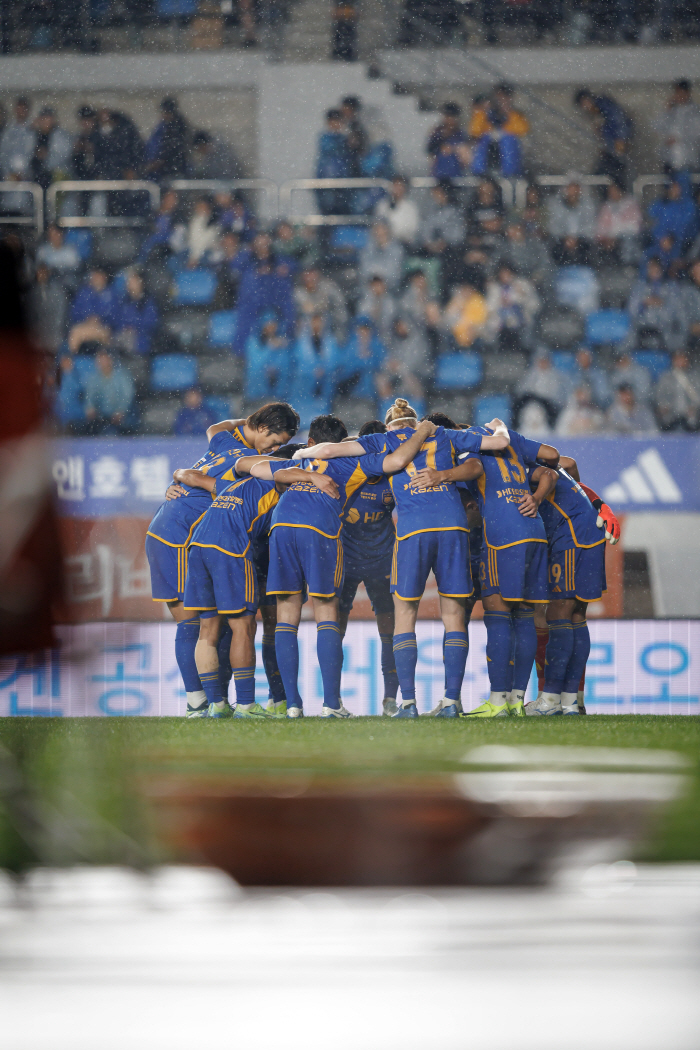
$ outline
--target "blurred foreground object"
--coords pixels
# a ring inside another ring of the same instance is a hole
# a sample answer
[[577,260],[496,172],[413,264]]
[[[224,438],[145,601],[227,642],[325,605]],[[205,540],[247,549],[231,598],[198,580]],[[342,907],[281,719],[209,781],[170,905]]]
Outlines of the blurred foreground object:
[[655,809],[676,797],[683,785],[686,759],[672,752],[598,748],[485,746],[466,754],[462,771],[453,775],[320,777],[300,773],[206,781],[160,780],[148,791],[156,806],[158,831],[180,856],[212,864],[230,873],[241,885],[332,886],[536,885],[548,881],[557,868],[585,856],[586,863],[618,859],[643,836]]
[[56,520],[52,504],[43,427],[44,419],[40,360],[28,337],[22,308],[17,255],[12,245],[0,242],[0,391],[0,655],[34,651],[53,645],[53,613],[61,588],[61,561]]

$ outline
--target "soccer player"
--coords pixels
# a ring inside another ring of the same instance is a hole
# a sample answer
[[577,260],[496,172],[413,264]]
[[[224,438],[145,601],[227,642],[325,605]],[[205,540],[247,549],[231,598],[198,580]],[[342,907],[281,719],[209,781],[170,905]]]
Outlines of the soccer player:
[[[194,527],[209,506],[217,485],[235,480],[232,468],[237,458],[253,451],[260,453],[268,452],[288,442],[298,429],[299,416],[287,403],[271,403],[263,407],[243,421],[224,421],[208,428],[209,447],[204,456],[189,470],[176,471],[174,476],[178,484],[169,488],[168,496],[150,523],[146,539],[146,550],[151,576],[153,600],[167,604],[176,622],[176,657],[187,693],[187,718],[207,717],[208,703],[197,672],[194,652],[199,632],[199,618],[184,611],[183,604],[184,588],[187,571],[187,547]],[[222,694],[227,692],[229,683],[225,679],[226,659],[222,651]]]
[[[341,534],[345,572],[343,587],[339,600],[339,621],[341,636],[345,636],[349,616],[360,582],[364,583],[376,620],[381,643],[381,666],[384,684],[383,714],[389,716],[395,713],[398,682],[393,651],[394,607],[390,587],[391,566],[396,532],[393,520],[394,499],[387,476],[370,479],[358,489],[349,502],[343,517],[343,526]],[[375,420],[364,424],[359,431],[359,436],[386,433],[386,424]]]
[[[543,523],[538,513],[539,505],[556,483],[555,471],[541,467],[536,492],[530,492],[527,469],[538,467],[537,458],[556,464],[558,457],[557,449],[527,439],[510,430],[510,440],[506,448],[484,451],[449,470],[422,469],[416,479],[416,485],[435,485],[457,480],[476,481],[483,528],[483,542],[480,569],[481,596],[487,633],[487,664],[491,688],[489,699],[463,717],[472,718],[524,716],[524,697],[535,657],[537,640],[534,624],[534,603],[547,603],[547,541]],[[486,427],[472,427],[466,432],[475,435],[489,433]]]
[[[255,670],[254,619],[258,606],[257,581],[253,560],[254,540],[269,530],[272,512],[279,499],[281,486],[308,479],[305,471],[280,458],[276,480],[272,478],[271,461],[261,457],[259,462],[251,466],[249,475],[234,482],[217,495],[194,529],[188,549],[189,569],[185,585],[184,604],[185,611],[199,614],[199,634],[195,651],[196,665],[208,703],[210,717],[267,717],[267,713],[255,700]],[[236,689],[237,705],[234,713],[218,693],[219,663],[219,640],[224,618],[231,629],[230,658]],[[318,474],[311,479],[312,484],[333,498],[338,489],[330,479]]]
[[579,687],[590,651],[590,637],[586,620],[587,603],[601,599],[606,588],[605,567],[605,543],[607,530],[603,534],[604,521],[581,486],[576,462],[568,457],[560,457],[556,486],[540,506],[549,547],[549,603],[546,614],[546,628],[548,633],[543,672],[543,689],[536,701],[525,708],[528,715],[578,715],[583,704],[579,705],[578,696]]
[[[411,433],[403,446],[390,451],[382,438],[378,455],[364,456],[365,449],[360,445],[362,460],[355,454],[340,453],[346,457],[329,461],[306,457],[302,451],[295,453],[309,472],[326,474],[337,482],[341,499],[333,500],[309,483],[292,485],[285,493],[274,513],[271,530],[268,592],[277,594],[278,612],[276,634],[277,657],[287,696],[287,717],[302,717],[303,707],[297,683],[299,660],[297,635],[301,612],[303,585],[307,584],[317,624],[317,653],[322,676],[324,696],[322,711],[324,717],[346,718],[351,716],[339,699],[342,664],[342,636],[339,621],[339,597],[343,584],[343,550],[340,538],[344,515],[350,501],[368,480],[402,470],[411,461],[423,442],[436,428],[425,422],[415,434]],[[348,434],[344,424],[334,416],[321,416],[312,421],[309,432],[310,446],[324,441],[323,447],[350,449],[358,442],[342,443]]]
[[[504,448],[508,442],[508,431],[501,425],[493,434],[439,429],[419,446],[420,450],[390,482],[396,503],[398,519],[391,584],[395,608],[394,652],[403,701],[394,717],[418,718],[415,689],[417,650],[415,628],[419,605],[430,571],[434,571],[440,596],[441,615],[445,629],[445,686],[441,717],[457,717],[457,708],[468,651],[468,637],[465,627],[465,602],[472,595],[467,518],[455,484],[443,482],[421,486],[415,484],[423,468],[438,472],[451,468],[458,453]],[[326,457],[380,452],[387,448],[397,449],[417,435],[425,423],[418,424],[416,412],[405,399],[398,398],[386,414],[387,434],[362,436],[358,441],[312,449],[314,455]]]

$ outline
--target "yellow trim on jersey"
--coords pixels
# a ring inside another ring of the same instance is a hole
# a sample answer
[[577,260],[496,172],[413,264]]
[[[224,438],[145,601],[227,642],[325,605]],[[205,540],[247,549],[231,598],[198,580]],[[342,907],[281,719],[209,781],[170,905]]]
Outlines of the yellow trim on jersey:
[[601,592],[601,596],[596,598],[584,598],[578,595],[575,595],[576,600],[586,603],[592,603],[597,601],[601,601],[603,596],[607,593],[607,588]]
[[156,598],[152,598],[153,601],[160,602],[164,602],[168,603],[172,602],[176,602],[180,601],[179,597],[173,597],[175,598],[164,599]]
[[184,547],[188,545],[194,529],[196,526],[202,519],[206,513],[206,511],[195,520],[190,528],[186,541],[182,544],[173,543],[164,539],[149,531],[148,530],[147,535],[158,540],[168,546],[176,548],[180,547]]
[[417,530],[404,536],[397,536],[397,541],[400,541],[415,535],[434,532],[453,531],[463,531],[469,534],[469,529],[462,526],[448,526],[444,527],[436,527]]
[[[329,594],[324,593],[314,592],[308,591],[308,595],[311,597],[327,598],[331,598],[336,596],[336,591],[328,593]],[[269,593],[280,593],[280,592],[266,592]],[[287,592],[290,593],[300,593],[298,592]],[[282,594],[286,592],[281,592]]]
[[218,611],[216,606],[214,607],[190,607],[182,606],[187,611]]
[[392,563],[390,575],[390,585],[396,586],[397,582],[397,561],[398,543],[398,539],[395,540],[392,557]]
[[572,521],[566,513],[554,500],[554,494],[551,492],[547,499],[562,515],[567,522],[568,523],[572,538],[577,548],[586,549],[590,549],[606,542],[604,536],[593,544],[585,544],[579,543],[576,537]]
[[[335,540],[339,538],[342,528],[342,524],[341,526],[335,535],[330,535],[323,532],[319,529],[313,526],[293,523],[278,522],[273,524],[270,530],[270,534],[272,533],[273,529],[278,527],[305,528],[314,531],[327,538]],[[299,593],[297,592],[267,592],[270,593]]]
[[217,550],[232,557],[239,558],[244,558],[248,551],[251,545],[249,541],[243,553],[235,553],[224,549],[214,544],[207,544],[195,541],[190,544],[190,546],[197,546],[203,548],[209,548]]
[[499,546],[490,544],[486,538],[486,534],[485,525],[484,526],[484,539],[488,547],[493,550],[501,550],[518,545],[531,542],[538,543],[548,543],[547,539],[537,538],[527,538]]
[[525,602],[529,604],[548,604],[551,599],[547,599],[517,598],[508,598],[500,594],[501,599],[505,602]]
[[242,613],[248,613],[252,615],[245,605],[242,609],[228,610],[217,610],[220,615],[234,615]]
[[[446,597],[463,598],[468,598],[472,596],[474,592],[474,588],[471,589],[473,590],[468,593],[454,594],[442,592],[438,591],[438,595]],[[454,644],[452,643],[446,643],[449,644]]]
[[348,480],[345,485],[346,499],[343,505],[343,512],[347,505],[348,501],[357,490],[362,485],[369,479],[358,461],[357,466]]
[[[303,590],[288,591],[290,590],[282,590],[278,591],[266,591],[266,595],[293,594],[301,594]],[[281,628],[285,630],[288,630],[288,628]]]
[[335,588],[339,588],[342,582],[344,572],[343,549],[341,540],[337,538],[336,542],[337,546],[336,563],[334,578],[334,584]]
[[231,433],[237,436],[241,443],[248,449],[253,449],[254,451],[254,446],[249,445],[239,428],[235,427]]
[[401,595],[396,591],[392,592],[401,600],[406,601],[421,601],[424,592],[421,592],[421,594],[415,597],[406,597]]

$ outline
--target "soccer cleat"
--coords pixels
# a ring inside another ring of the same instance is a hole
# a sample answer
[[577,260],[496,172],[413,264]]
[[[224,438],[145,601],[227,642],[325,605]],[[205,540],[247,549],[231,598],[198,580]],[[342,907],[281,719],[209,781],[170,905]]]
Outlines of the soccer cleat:
[[508,705],[506,701],[502,704],[497,704],[487,700],[476,708],[461,715],[462,718],[492,718],[509,717]]
[[185,717],[188,719],[205,718],[209,716],[208,706],[208,702],[205,700],[202,704],[196,707],[191,707],[189,703],[187,705]]
[[304,717],[303,708],[299,706],[287,705],[286,718],[290,719],[296,718],[300,718]]
[[[461,700],[453,700],[443,697],[436,707],[429,711],[424,713],[422,717],[455,717],[462,712]],[[444,715],[443,712],[447,707],[454,708],[454,713]]]
[[512,690],[509,696],[507,703],[508,713],[510,717],[525,717],[524,702],[524,693],[519,690]]
[[383,699],[382,703],[384,716],[393,716],[397,710],[397,702],[395,698],[388,697]]
[[443,699],[443,703],[441,708],[437,713],[436,717],[449,718],[458,718],[457,703],[446,703]]
[[585,715],[587,714],[584,701],[584,690],[579,690],[577,694],[577,701],[579,709],[579,715]]
[[398,706],[396,713],[391,717],[396,718],[419,718],[415,702],[411,702],[406,705],[402,704]]
[[333,708],[325,706],[322,707],[321,716],[327,718],[344,718],[342,719],[353,717],[352,713],[347,710],[341,702],[339,708]]
[[233,717],[238,718],[267,718],[271,716],[268,713],[258,702],[246,705],[237,704],[234,712]]
[[562,714],[561,698],[559,694],[555,694],[543,692],[534,703],[527,704],[526,714],[529,716],[556,716]]
[[233,711],[227,700],[223,700],[209,704],[208,709],[208,718],[225,719],[233,717]]
[[275,701],[270,698],[266,710],[267,716],[278,718],[284,718],[287,714],[287,705],[286,700],[280,701]]
[[561,697],[561,707],[563,715],[579,715],[579,710],[576,693],[568,693],[562,692]]

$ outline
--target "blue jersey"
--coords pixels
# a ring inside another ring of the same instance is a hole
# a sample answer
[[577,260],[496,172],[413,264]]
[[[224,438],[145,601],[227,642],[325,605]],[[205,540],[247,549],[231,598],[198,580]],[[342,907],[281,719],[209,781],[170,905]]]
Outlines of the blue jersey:
[[[480,510],[482,515],[484,544],[489,547],[499,549],[531,541],[547,543],[543,521],[538,514],[535,518],[523,516],[518,508],[522,497],[530,494],[528,469],[537,466],[536,458],[541,442],[530,440],[511,430],[509,446],[505,450],[482,452],[479,457],[485,472],[476,481]],[[475,434],[489,434],[485,428],[472,427],[469,431]]]
[[230,555],[241,557],[248,552],[252,542],[270,530],[272,512],[280,497],[274,483],[247,475],[230,485],[212,501],[207,511],[194,529],[189,546],[212,547]]
[[[340,534],[346,509],[361,487],[371,478],[381,478],[383,474],[382,464],[386,454],[365,456],[360,459],[352,457],[324,460],[302,460],[294,464],[307,471],[327,474],[337,483],[341,498],[335,499],[318,489],[313,483],[296,482],[285,491],[273,515],[272,528],[283,525],[313,530],[331,539],[336,539]],[[287,460],[269,464],[273,472],[291,466]]]
[[557,482],[554,490],[541,504],[540,511],[550,546],[557,549],[576,547],[590,548],[605,543],[605,535],[596,524],[598,514],[585,493],[580,486],[563,468],[559,468]]
[[343,518],[342,540],[347,574],[360,569],[391,554],[396,537],[396,532],[393,520],[394,499],[388,479],[384,477],[368,480],[348,502]]
[[[420,491],[410,486],[418,470],[427,466],[439,470],[451,469],[455,464],[455,456],[460,453],[479,452],[482,435],[466,431],[445,430],[440,426],[433,436],[426,441],[413,461],[404,470],[393,475],[389,479],[397,510],[397,536],[399,540],[422,532],[452,530],[470,531],[456,484],[448,482]],[[361,445],[370,452],[391,452],[414,435],[414,430],[408,427],[382,434],[367,435],[358,439]]]
[[[149,526],[148,535],[174,546],[185,546],[189,541],[194,527],[211,504],[212,494],[202,488],[183,486],[186,494],[162,503]],[[234,431],[223,431],[214,435],[204,456],[195,463],[192,469],[197,469],[219,481],[231,482],[237,478],[234,467],[237,458],[256,453],[245,441],[237,427]]]

